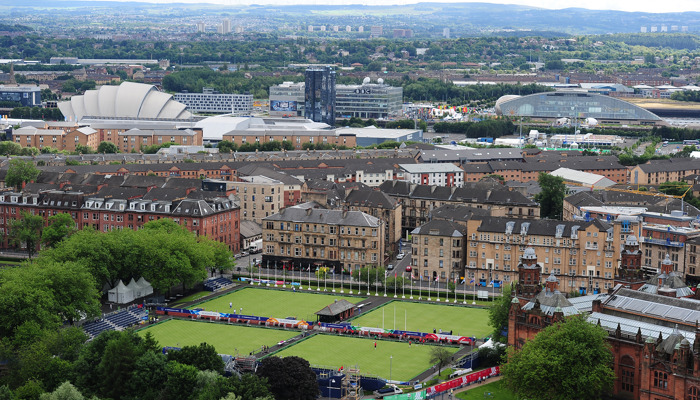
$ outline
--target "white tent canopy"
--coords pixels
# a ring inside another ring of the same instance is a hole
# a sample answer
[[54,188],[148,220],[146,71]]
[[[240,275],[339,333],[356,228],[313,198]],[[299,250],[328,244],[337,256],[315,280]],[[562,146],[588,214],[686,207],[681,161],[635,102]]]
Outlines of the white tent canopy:
[[142,277],[136,282],[140,285],[143,290],[143,296],[145,296],[153,294],[153,288],[151,284],[143,277]]
[[124,304],[132,302],[135,298],[134,296],[134,292],[129,288],[120,280],[117,285],[113,288],[109,290],[108,295],[108,301],[118,304]]

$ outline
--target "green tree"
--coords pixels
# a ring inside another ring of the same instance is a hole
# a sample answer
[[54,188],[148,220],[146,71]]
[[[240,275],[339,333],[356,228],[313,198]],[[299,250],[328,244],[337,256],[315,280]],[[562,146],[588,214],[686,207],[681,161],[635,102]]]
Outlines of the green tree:
[[442,346],[433,346],[430,350],[430,355],[429,362],[434,365],[437,365],[438,369],[438,375],[439,375],[443,367],[449,364],[452,358],[452,355],[448,349]]
[[235,143],[234,143],[230,141],[224,140],[217,144],[217,148],[218,148],[220,153],[231,153],[236,151],[238,147]]
[[564,184],[563,178],[540,172],[538,179],[538,183],[542,191],[536,195],[534,199],[540,204],[540,218],[558,219],[562,219],[563,207],[563,201],[566,191],[566,187]]
[[180,399],[185,400],[194,398],[195,393],[192,389],[196,387],[197,383],[198,371],[195,367],[178,363],[179,362],[170,361],[166,365],[167,378],[164,387],[163,398],[168,399]]
[[98,146],[97,151],[97,153],[101,153],[114,154],[119,152],[117,147],[114,143],[106,141],[102,141]]
[[167,357],[168,361],[175,361],[184,364],[193,366],[198,369],[203,371],[206,370],[214,371],[222,375],[224,368],[224,363],[222,359],[218,354],[214,346],[205,343],[201,343],[197,346],[185,346],[178,351],[173,351],[169,352]]
[[231,377],[231,383],[233,387],[232,391],[243,400],[272,399],[272,395],[270,391],[267,379],[253,374],[244,374],[239,377],[241,378],[235,376]]
[[49,222],[48,226],[43,229],[42,238],[43,242],[49,247],[53,247],[65,238],[76,232],[76,224],[69,213],[60,213],[49,217],[48,222]]
[[258,376],[266,378],[270,386],[270,390],[274,396],[276,400],[312,400],[317,398],[319,394],[319,390],[316,375],[310,366],[309,362],[302,358],[295,356],[290,356],[282,358],[273,356],[263,359],[257,371]]
[[50,393],[45,393],[40,396],[39,400],[83,400],[84,397],[77,388],[67,381],[62,384],[54,391]]
[[11,159],[9,163],[5,179],[6,186],[14,187],[18,189],[21,189],[22,184],[35,180],[38,176],[40,172],[31,160]]
[[132,398],[137,398],[143,400],[158,400],[161,396],[161,392],[163,389],[163,385],[167,378],[166,369],[166,357],[162,354],[148,351],[141,356],[135,363],[132,377],[128,384],[128,391]]
[[597,325],[589,323],[584,315],[576,315],[548,327],[536,335],[534,339],[525,343],[521,349],[509,348],[508,353],[508,363],[502,366],[503,379],[506,385],[521,398],[553,400],[596,399],[611,389],[616,375],[611,367],[613,360],[613,355],[606,341],[608,333]]
[[511,304],[511,296],[513,289],[513,284],[508,284],[502,287],[503,292],[501,297],[497,298],[493,305],[488,309],[489,317],[489,324],[494,330],[491,338],[496,342],[506,343],[507,337],[502,336],[501,331],[508,328],[508,317]]
[[17,143],[10,141],[4,141],[0,142],[0,154],[7,156],[12,155],[19,155],[22,149],[21,145]]
[[20,219],[14,219],[10,221],[9,232],[8,236],[11,244],[19,249],[24,245],[30,259],[36,251],[36,247],[40,243],[44,222],[41,216],[31,214],[25,211],[20,211]]

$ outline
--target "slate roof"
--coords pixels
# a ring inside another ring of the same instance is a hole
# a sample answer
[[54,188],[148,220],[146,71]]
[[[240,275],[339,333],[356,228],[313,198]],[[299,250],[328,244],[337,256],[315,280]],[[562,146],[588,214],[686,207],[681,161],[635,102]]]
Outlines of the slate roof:
[[638,166],[643,172],[648,173],[668,172],[688,170],[695,170],[700,168],[700,164],[697,159],[675,158],[660,160],[651,160],[644,164],[639,164]]
[[349,205],[354,206],[371,207],[375,208],[394,209],[398,203],[395,199],[380,191],[372,190],[361,190],[353,189],[345,198],[344,202]]
[[546,315],[552,316],[556,311],[561,311],[565,317],[581,313],[562,293],[557,290],[553,292],[543,288],[536,296],[522,307],[523,310],[530,310],[538,308]]
[[447,204],[431,210],[430,215],[431,219],[439,219],[453,221],[467,221],[476,216],[486,216],[491,215],[489,211],[485,209],[456,204]]
[[360,227],[378,227],[381,221],[377,218],[362,212],[358,211],[328,210],[324,209],[304,209],[296,207],[288,207],[276,214],[263,218],[264,221],[277,221],[307,223],[320,223],[332,225],[357,226]]
[[249,220],[242,220],[240,223],[240,236],[243,240],[243,238],[250,238],[262,235],[262,227],[258,224],[253,221]]
[[402,181],[386,181],[379,186],[380,190],[392,196],[422,199],[431,199],[445,201],[459,201],[467,203],[503,204],[533,206],[537,206],[537,203],[529,199],[522,194],[516,191],[512,191],[501,185],[490,182],[482,182],[466,183],[463,187],[459,188],[430,185],[417,185]]
[[504,233],[506,230],[506,224],[510,222],[514,223],[512,230],[513,234],[520,234],[522,228],[522,224],[528,224],[527,231],[528,235],[555,236],[557,231],[557,226],[563,226],[562,237],[567,238],[571,236],[572,228],[578,226],[578,232],[583,231],[591,225],[595,225],[601,232],[606,232],[611,226],[598,220],[594,220],[589,222],[579,221],[536,220],[523,220],[515,218],[497,217],[474,217],[482,220],[477,232],[483,232]]
[[432,220],[414,229],[410,234],[421,235],[431,235],[447,237],[463,237],[467,229],[464,226],[448,220],[435,220]]
[[336,300],[332,303],[320,310],[315,313],[316,315],[323,316],[335,316],[340,314],[355,307],[355,305],[344,299]]

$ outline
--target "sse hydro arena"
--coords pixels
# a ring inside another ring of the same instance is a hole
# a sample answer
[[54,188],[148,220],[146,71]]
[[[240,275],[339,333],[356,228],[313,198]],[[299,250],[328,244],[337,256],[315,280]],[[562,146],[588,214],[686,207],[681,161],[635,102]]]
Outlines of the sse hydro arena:
[[561,91],[531,94],[526,96],[508,95],[498,99],[495,106],[495,110],[498,116],[527,117],[538,120],[549,120],[554,121],[564,118],[582,119],[589,118],[595,118],[600,124],[651,125],[665,125],[664,121],[653,113],[638,106],[616,98],[604,95],[581,92]]

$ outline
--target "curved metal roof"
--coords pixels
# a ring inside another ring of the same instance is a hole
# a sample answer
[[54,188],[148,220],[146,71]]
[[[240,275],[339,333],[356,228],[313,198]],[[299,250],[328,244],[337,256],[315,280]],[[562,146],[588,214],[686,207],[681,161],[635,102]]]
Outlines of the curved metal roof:
[[604,95],[580,92],[562,91],[546,92],[508,99],[506,95],[498,100],[496,110],[499,115],[510,116],[518,116],[540,118],[584,118],[628,120],[661,121],[660,117],[638,106],[616,98]]
[[97,90],[89,90],[83,95],[73,96],[69,101],[58,103],[59,108],[65,117],[71,121],[79,121],[85,117],[102,118],[157,119],[191,119],[191,114],[182,103],[173,100],[172,95],[158,91],[156,87],[152,85],[129,82],[125,82],[118,86],[110,86],[106,85]]

